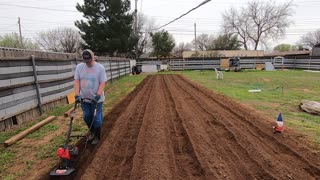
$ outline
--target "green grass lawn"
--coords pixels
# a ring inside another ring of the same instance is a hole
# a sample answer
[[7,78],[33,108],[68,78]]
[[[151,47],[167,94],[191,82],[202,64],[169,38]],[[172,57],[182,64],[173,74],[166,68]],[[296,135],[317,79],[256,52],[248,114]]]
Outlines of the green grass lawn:
[[[223,72],[224,78],[223,80],[217,80],[214,71],[192,71],[174,72],[184,76],[216,92],[223,94],[263,112],[275,120],[280,112],[283,114],[285,124],[294,129],[310,136],[312,140],[318,144],[320,144],[320,116],[316,115],[311,115],[300,110],[299,107],[299,102],[304,99],[320,102],[320,73],[314,73],[294,70],[278,71],[255,71],[233,72]],[[259,89],[262,91],[258,93],[251,93],[247,91],[254,89]]]

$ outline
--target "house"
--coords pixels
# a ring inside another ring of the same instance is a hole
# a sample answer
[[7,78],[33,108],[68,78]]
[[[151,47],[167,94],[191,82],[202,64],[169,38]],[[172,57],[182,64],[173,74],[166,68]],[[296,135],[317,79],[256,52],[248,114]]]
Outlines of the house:
[[236,57],[263,57],[264,55],[264,51],[262,50],[215,50],[213,51],[184,51],[182,55],[183,55],[183,58],[198,57],[223,57],[227,58]]
[[320,56],[320,43],[318,44],[316,44],[312,49],[311,56]]
[[279,57],[277,56],[285,57],[294,56],[292,57],[305,56],[310,56],[311,52],[312,51],[306,50],[302,51],[288,51],[278,52],[274,52],[266,54],[265,55],[265,56],[272,57]]

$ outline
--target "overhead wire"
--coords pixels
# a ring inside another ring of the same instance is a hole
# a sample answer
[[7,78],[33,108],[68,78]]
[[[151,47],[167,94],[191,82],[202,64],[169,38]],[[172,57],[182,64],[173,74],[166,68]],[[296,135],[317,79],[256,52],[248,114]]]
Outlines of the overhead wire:
[[[183,27],[170,27],[171,23],[175,22],[175,21],[179,20],[180,21],[175,23],[175,26],[184,25],[185,27],[185,21],[191,20],[195,20],[197,23],[197,27],[204,27],[209,25],[216,26],[214,25],[223,21],[219,18],[187,18],[179,19],[197,8],[197,6],[186,13],[164,25],[156,29],[159,29],[168,26],[169,32],[176,35],[194,35],[193,28],[188,29]],[[24,22],[24,24],[28,26],[28,29],[25,29],[26,33],[31,34],[35,34],[40,29],[37,27],[42,27],[41,23],[56,25],[60,25],[64,24],[66,25],[69,23],[63,22],[55,22],[45,21],[34,19],[22,19],[26,21],[32,21],[40,23],[32,23]],[[8,6],[12,6],[24,8],[30,8],[42,10],[56,11],[69,12],[79,12],[77,11],[60,9],[29,6],[13,4],[4,3],[0,3],[0,5]],[[314,26],[314,24],[319,23],[320,19],[315,17],[305,19],[301,19],[301,23],[294,24],[293,27],[298,27],[310,25],[310,26]],[[295,35],[303,35],[309,32],[318,29],[314,28],[303,29],[299,28],[291,29],[293,28],[287,30],[287,35],[291,36]],[[156,18],[157,21],[164,22],[175,17],[163,16],[149,16]],[[206,29],[197,29],[198,33],[206,33],[208,34],[219,31],[218,30]],[[307,1],[295,1],[293,2],[319,2],[319,1],[305,0]],[[6,17],[0,16],[0,18],[17,19],[17,18]],[[8,24],[7,28],[0,28],[3,29],[9,29],[12,25]],[[240,4],[238,3],[224,3],[227,4]],[[176,1],[178,2],[185,3],[185,1]],[[6,30],[4,31],[8,32],[11,30]],[[74,22],[69,22],[72,23],[72,27]],[[223,2],[219,3],[223,5]],[[172,0],[169,1],[172,2]],[[32,28],[29,27],[32,26]],[[142,9],[142,4],[141,7]],[[5,30],[0,30],[3,31]]]
[[56,11],[67,12],[78,13],[78,11],[72,10],[57,9],[49,8],[40,7],[30,6],[20,5],[14,4],[0,3],[0,5],[6,6],[10,6],[19,7],[26,8],[37,9],[41,10]]
[[31,2],[42,1],[44,0],[23,0],[21,1],[15,1],[1,2],[4,3],[13,3],[11,2],[16,3],[26,3]]
[[160,29],[176,21],[180,19],[184,16],[188,14],[202,6],[211,1],[212,0],[206,0],[204,1],[197,6],[193,8],[187,12],[183,14],[177,18],[176,18],[169,22],[155,29],[156,30]]

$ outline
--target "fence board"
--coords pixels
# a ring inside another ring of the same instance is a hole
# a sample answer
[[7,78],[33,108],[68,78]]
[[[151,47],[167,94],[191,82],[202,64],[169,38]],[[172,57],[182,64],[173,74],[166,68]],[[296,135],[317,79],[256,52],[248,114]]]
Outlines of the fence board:
[[17,60],[1,60],[0,58],[0,67],[15,67],[28,66],[32,66],[32,62],[31,62],[30,58],[25,58],[27,59]]
[[6,112],[3,114],[1,114],[1,118],[0,118],[1,120],[12,117],[13,116],[21,113],[26,111],[27,110],[37,107],[38,102],[37,101],[35,97],[33,100],[28,101],[21,104],[17,104],[17,105],[11,107],[4,110]]
[[70,77],[74,75],[72,71],[68,72],[59,74],[43,75],[39,75],[38,78],[39,81],[45,81],[57,79],[63,79],[65,77]]
[[30,76],[28,77],[17,78],[11,79],[0,80],[0,88],[3,89],[12,87],[18,85],[25,84],[29,83],[34,82],[34,77],[32,76]]
[[[69,92],[69,90],[73,90],[73,85],[72,85],[62,88],[54,90],[51,90],[44,93],[41,93],[41,97],[45,97],[53,94],[58,94],[62,92]],[[65,94],[66,95],[69,93]]]
[[28,85],[24,86],[15,88],[10,88],[2,90],[0,90],[0,104],[2,101],[1,102],[2,98],[3,97],[11,95],[20,93],[25,92],[30,90],[34,90],[36,88],[32,85]]
[[46,71],[59,70],[63,70],[67,69],[69,70],[73,69],[73,66],[75,66],[69,63],[68,65],[58,66],[36,66],[37,70],[40,71]]
[[67,82],[55,85],[54,86],[50,86],[45,88],[40,88],[40,92],[41,94],[50,92],[63,89],[64,88],[72,86],[73,87],[74,82],[72,81],[68,81],[70,82]]
[[31,100],[32,100],[36,99],[36,95],[33,95],[36,93],[31,92],[32,94],[23,98],[17,99],[16,100],[15,95],[10,96],[8,96],[12,98],[10,99],[14,99],[8,102],[4,103],[3,102],[0,106],[0,109],[6,109],[4,110],[10,109],[16,106],[17,105],[27,102]]

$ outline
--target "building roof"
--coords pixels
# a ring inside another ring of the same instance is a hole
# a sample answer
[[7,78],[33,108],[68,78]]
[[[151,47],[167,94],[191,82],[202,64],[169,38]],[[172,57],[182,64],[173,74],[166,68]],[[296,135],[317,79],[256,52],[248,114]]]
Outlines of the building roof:
[[320,43],[315,45],[314,46],[314,47],[319,48],[320,47]]
[[265,54],[265,56],[283,56],[298,55],[310,55],[311,53],[311,51],[285,51],[283,52],[276,52]]
[[196,57],[260,57],[264,56],[264,51],[262,50],[216,50],[212,51],[184,51],[182,55],[183,55],[183,58]]

